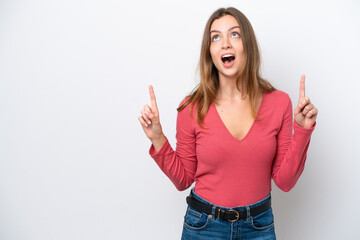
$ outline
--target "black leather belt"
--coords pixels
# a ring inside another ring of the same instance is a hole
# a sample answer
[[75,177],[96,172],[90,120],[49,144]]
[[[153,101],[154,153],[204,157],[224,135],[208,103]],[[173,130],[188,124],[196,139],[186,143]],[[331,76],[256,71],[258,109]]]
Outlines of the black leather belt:
[[[232,209],[228,210],[218,207],[216,207],[215,212],[215,217],[224,220],[231,222],[234,222],[240,219],[244,219],[247,217],[247,213],[246,209],[239,211],[234,210]],[[197,199],[190,193],[190,196],[187,196],[186,200],[188,205],[189,205],[198,211],[201,212],[208,214],[212,214],[212,209],[213,205],[210,205],[202,202]],[[254,216],[269,209],[271,206],[271,198],[263,204],[250,208],[250,216]]]

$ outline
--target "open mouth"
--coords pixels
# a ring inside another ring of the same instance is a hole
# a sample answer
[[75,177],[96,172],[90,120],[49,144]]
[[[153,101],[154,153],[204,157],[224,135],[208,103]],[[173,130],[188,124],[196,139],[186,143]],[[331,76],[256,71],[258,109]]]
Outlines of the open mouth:
[[231,54],[227,54],[223,56],[222,57],[221,59],[223,63],[228,64],[234,61],[235,60],[235,56]]

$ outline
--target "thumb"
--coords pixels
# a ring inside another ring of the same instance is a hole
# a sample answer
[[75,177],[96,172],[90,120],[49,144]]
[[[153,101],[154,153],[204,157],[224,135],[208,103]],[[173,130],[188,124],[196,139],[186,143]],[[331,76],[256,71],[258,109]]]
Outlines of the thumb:
[[158,112],[151,109],[149,114],[147,115],[150,119],[152,123],[156,123],[155,124],[159,122],[159,114]]

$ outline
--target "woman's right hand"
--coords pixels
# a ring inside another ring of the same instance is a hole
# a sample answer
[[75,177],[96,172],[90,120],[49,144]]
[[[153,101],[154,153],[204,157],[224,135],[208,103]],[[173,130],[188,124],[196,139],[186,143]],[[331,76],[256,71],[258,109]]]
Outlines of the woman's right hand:
[[159,118],[159,112],[157,107],[156,100],[154,92],[152,85],[149,85],[149,90],[151,102],[151,108],[146,104],[142,110],[141,111],[142,116],[138,117],[139,120],[144,131],[146,135],[151,141],[155,141],[164,137],[164,135],[162,131],[162,129]]

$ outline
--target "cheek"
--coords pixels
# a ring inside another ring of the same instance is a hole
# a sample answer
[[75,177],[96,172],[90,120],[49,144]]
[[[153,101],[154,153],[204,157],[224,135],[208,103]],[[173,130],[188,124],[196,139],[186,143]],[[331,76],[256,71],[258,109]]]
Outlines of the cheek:
[[244,52],[242,51],[244,51],[244,47],[243,43],[241,39],[233,39],[232,45],[236,51]]
[[219,57],[218,56],[216,53],[216,49],[213,48],[215,47],[210,47],[210,55],[213,62],[214,63],[216,63],[217,62]]
[[216,64],[216,59],[217,58],[213,57],[213,55],[211,55],[211,59],[214,64]]
[[245,50],[243,48],[242,44],[238,44],[238,45],[234,47],[237,49],[236,51],[239,59],[242,63],[245,59]]
[[210,56],[213,63],[217,62],[216,61],[215,55],[210,51]]

